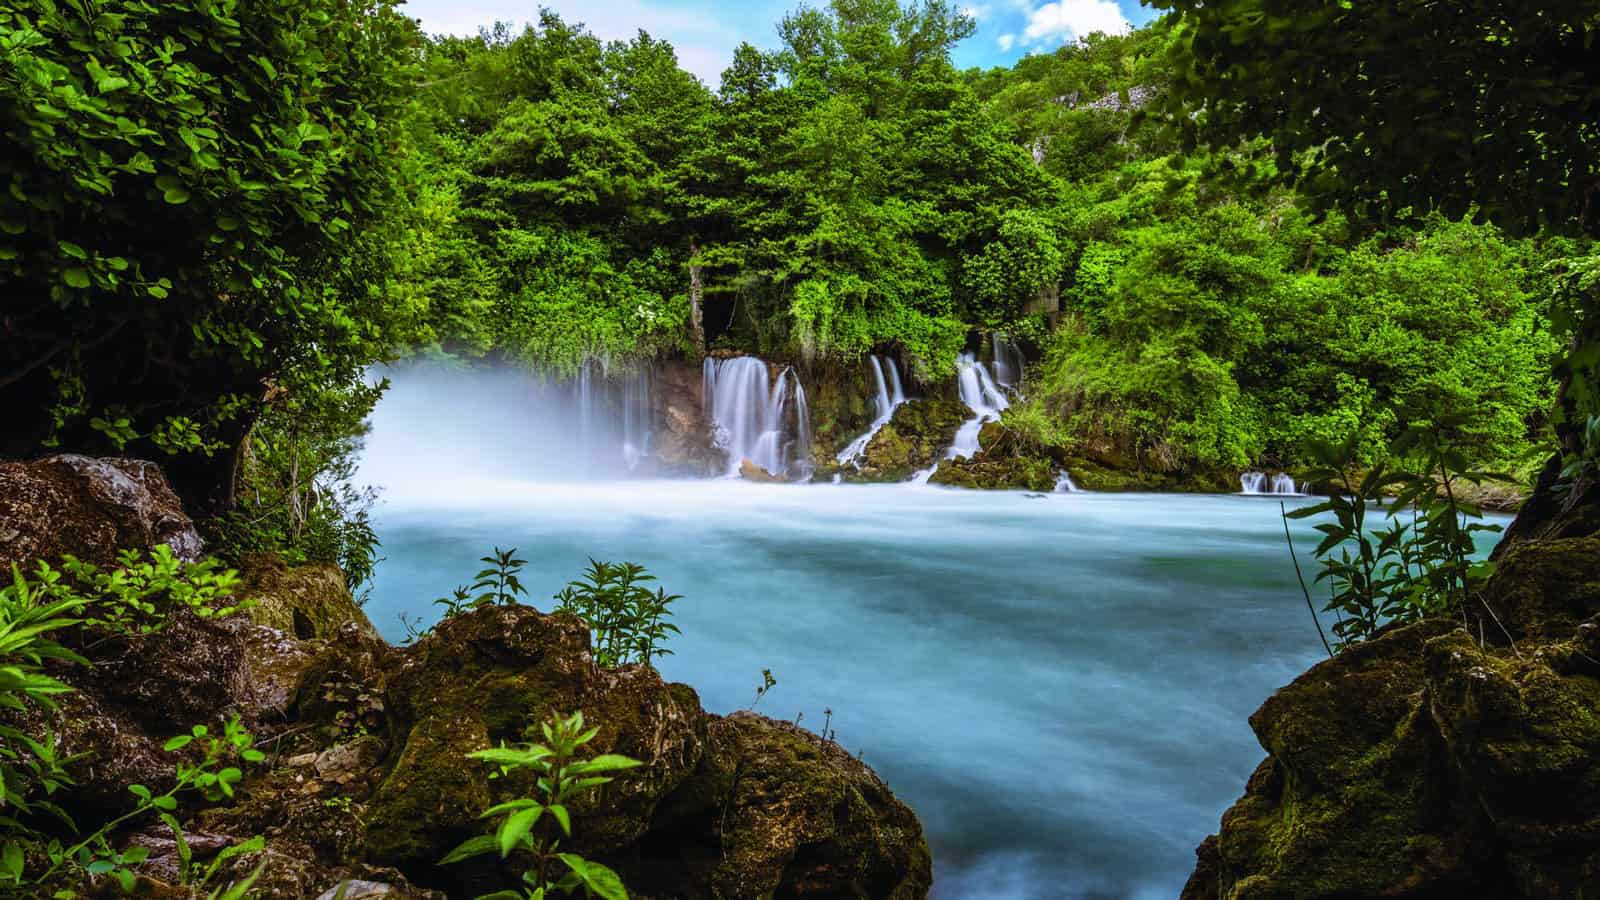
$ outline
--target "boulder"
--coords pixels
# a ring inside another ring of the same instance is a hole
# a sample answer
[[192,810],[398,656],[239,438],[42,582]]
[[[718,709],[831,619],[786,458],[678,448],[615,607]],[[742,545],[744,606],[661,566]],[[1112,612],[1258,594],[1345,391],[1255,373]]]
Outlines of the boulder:
[[772,473],[747,458],[741,460],[739,469],[741,478],[745,480],[760,483],[783,483],[787,480],[784,476]]
[[246,612],[251,621],[277,629],[302,640],[333,637],[346,623],[353,623],[374,638],[378,633],[350,594],[343,571],[333,564],[314,562],[289,567],[277,554],[259,553],[247,555],[240,562],[241,583],[238,595],[252,601]]
[[928,398],[908,401],[897,408],[889,422],[875,434],[865,449],[859,470],[846,469],[842,474],[846,480],[871,482],[904,481],[918,471],[936,465],[943,457],[961,426],[971,415],[971,411],[957,399]]
[[1390,629],[1314,667],[1268,699],[1250,720],[1267,757],[1249,781],[1244,796],[1223,815],[1220,832],[1202,844],[1184,898],[1230,900],[1273,898],[1596,897],[1600,881],[1600,698],[1600,626],[1594,582],[1599,545],[1592,537],[1527,541],[1508,552],[1483,594],[1506,629],[1496,634],[1496,619],[1470,611],[1471,633],[1457,620],[1434,620]]
[[148,549],[166,543],[181,560],[196,561],[203,546],[193,524],[158,466],[148,461],[117,458],[97,458],[66,454],[29,461],[0,461],[0,571],[8,574],[13,563],[28,569],[35,560],[53,561],[67,552],[99,565],[111,565],[122,548]]
[[550,715],[580,710],[599,732],[590,747],[596,753],[622,753],[645,764],[575,804],[573,848],[617,867],[634,892],[646,896],[729,897],[922,897],[932,879],[928,852],[915,816],[866,767],[833,744],[799,729],[745,713],[723,718],[704,713],[692,688],[663,682],[653,668],[600,669],[591,658],[587,626],[573,617],[514,606],[486,608],[448,620],[414,646],[395,650],[386,675],[387,730],[394,744],[384,777],[365,808],[367,860],[400,868],[417,882],[459,893],[494,887],[493,873],[466,865],[440,871],[433,863],[457,842],[482,831],[481,809],[530,789],[515,779],[490,780],[464,754],[502,740],[517,741]]

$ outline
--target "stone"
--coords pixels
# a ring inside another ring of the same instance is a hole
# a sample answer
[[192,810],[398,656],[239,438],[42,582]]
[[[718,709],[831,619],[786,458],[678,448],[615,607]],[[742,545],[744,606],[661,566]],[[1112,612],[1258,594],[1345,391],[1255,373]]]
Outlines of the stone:
[[237,595],[251,601],[245,612],[251,621],[277,629],[302,640],[334,637],[345,624],[352,623],[371,636],[376,637],[377,631],[351,596],[343,572],[334,564],[313,562],[289,567],[278,554],[249,554],[240,561],[241,584]]
[[948,449],[961,425],[971,416],[970,410],[958,400],[939,398],[908,400],[897,408],[890,420],[867,444],[858,470],[845,469],[842,473],[845,480],[875,482],[908,480],[915,472],[936,465]]
[[0,570],[8,578],[12,564],[30,570],[35,559],[53,562],[66,553],[102,566],[113,564],[121,548],[147,550],[161,544],[169,545],[178,558],[191,562],[200,558],[202,542],[183,506],[156,464],[135,459],[99,458],[67,454],[29,461],[0,461]]
[[1316,666],[1270,697],[1250,720],[1267,755],[1238,802],[1223,815],[1220,832],[1202,844],[1184,897],[1193,900],[1257,900],[1263,898],[1591,897],[1600,880],[1600,707],[1600,615],[1596,615],[1595,538],[1573,537],[1524,541],[1507,552],[1482,594],[1506,628],[1497,635],[1492,618],[1468,631],[1454,618],[1392,627]]

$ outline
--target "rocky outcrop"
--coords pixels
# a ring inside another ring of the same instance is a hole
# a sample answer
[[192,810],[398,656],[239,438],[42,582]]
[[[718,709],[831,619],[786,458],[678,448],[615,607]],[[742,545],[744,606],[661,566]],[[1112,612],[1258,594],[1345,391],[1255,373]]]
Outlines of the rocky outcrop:
[[1014,435],[999,422],[989,422],[982,427],[979,436],[980,451],[969,457],[942,460],[929,480],[932,484],[969,489],[1053,491],[1060,469],[1052,459],[1029,452]]
[[[394,648],[371,635],[369,625],[349,621],[328,638],[301,639],[241,617],[206,621],[178,611],[161,631],[87,647],[92,666],[63,668],[60,674],[75,687],[55,714],[25,724],[56,733],[60,755],[71,756],[78,786],[61,798],[81,821],[105,821],[128,807],[127,783],[168,786],[178,757],[161,747],[169,736],[237,714],[271,756],[224,806],[178,810],[202,857],[260,834],[266,849],[226,861],[219,879],[239,878],[264,865],[256,897],[317,898],[346,881],[385,885],[395,897],[475,896],[514,883],[514,873],[491,858],[443,868],[437,862],[451,847],[486,828],[480,815],[489,804],[530,791],[517,777],[497,779],[465,754],[500,742],[520,740],[551,713],[581,710],[598,731],[592,751],[629,754],[645,765],[573,804],[575,835],[568,847],[613,865],[638,897],[924,897],[932,880],[930,858],[917,819],[870,770],[830,741],[747,712],[723,718],[705,713],[691,688],[666,682],[650,667],[599,668],[590,653],[588,628],[574,617],[498,605],[451,618],[411,647]],[[203,897],[173,883],[175,842],[163,826],[139,820],[117,840],[153,850],[140,871],[150,896]]]
[[654,436],[654,462],[661,474],[697,477],[720,474],[725,464],[725,454],[712,445],[712,426],[704,411],[702,401],[702,375],[699,363],[680,360],[663,360],[655,369],[654,394],[656,406],[657,426]]
[[251,602],[245,611],[252,622],[274,628],[301,639],[333,637],[345,624],[354,623],[375,638],[377,633],[352,597],[343,572],[334,564],[313,562],[290,567],[276,554],[251,554],[240,561],[241,586],[238,593]]
[[1509,549],[1483,595],[1493,617],[1469,611],[1470,633],[1458,621],[1437,620],[1392,629],[1313,668],[1268,699],[1250,721],[1268,757],[1251,777],[1244,796],[1224,814],[1219,834],[1199,846],[1197,867],[1183,895],[1189,899],[1437,897],[1591,898],[1600,892],[1600,729],[1600,537],[1522,541]]
[[909,400],[897,408],[889,422],[867,444],[859,469],[845,468],[842,473],[845,480],[874,482],[903,481],[918,471],[936,465],[949,447],[963,422],[971,416],[970,410],[958,400],[935,398]]
[[179,500],[154,462],[117,458],[96,458],[66,454],[30,461],[0,461],[0,571],[8,577],[12,563],[26,567],[35,559],[54,560],[66,552],[100,565],[114,563],[119,548],[148,548],[167,543],[179,558],[192,561],[200,556],[201,540]]

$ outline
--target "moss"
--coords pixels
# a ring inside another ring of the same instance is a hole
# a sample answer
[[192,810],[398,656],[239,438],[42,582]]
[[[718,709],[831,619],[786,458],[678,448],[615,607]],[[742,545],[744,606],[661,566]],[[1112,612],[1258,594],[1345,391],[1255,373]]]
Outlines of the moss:
[[364,835],[365,852],[369,859],[402,867],[432,864],[455,843],[480,831],[479,814],[491,804],[486,770],[466,759],[466,754],[491,745],[482,721],[470,714],[443,710],[422,720],[410,732],[391,770],[368,807]]
[[933,484],[974,489],[999,490],[1022,490],[1048,492],[1053,490],[1058,476],[1055,464],[1047,459],[1017,456],[1000,456],[980,452],[969,459],[944,460],[930,479]]
[[326,563],[311,563],[290,567],[277,554],[251,554],[241,561],[241,595],[253,601],[246,611],[252,622],[281,630],[303,640],[334,637],[345,624],[352,623],[372,637],[377,637],[376,630],[353,599],[346,585],[344,573],[336,566]]
[[898,407],[889,423],[876,433],[865,449],[859,470],[847,470],[843,473],[846,480],[876,482],[905,480],[918,471],[934,465],[942,458],[963,422],[970,417],[970,411],[958,401],[943,399],[922,399],[910,401]]

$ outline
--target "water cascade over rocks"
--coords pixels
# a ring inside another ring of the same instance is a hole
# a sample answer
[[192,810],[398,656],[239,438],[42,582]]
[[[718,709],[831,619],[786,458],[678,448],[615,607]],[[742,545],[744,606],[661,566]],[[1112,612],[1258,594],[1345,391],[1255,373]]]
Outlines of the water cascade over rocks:
[[1025,362],[1020,347],[998,334],[992,334],[991,339],[992,361],[992,374],[994,382],[1001,387],[1013,391],[1017,390],[1021,383]]
[[860,458],[873,437],[889,422],[895,409],[906,400],[897,366],[893,358],[873,356],[869,358],[876,387],[876,416],[866,432],[851,441],[836,457],[839,463],[858,464]]
[[786,367],[773,378],[767,362],[749,356],[726,359],[707,358],[703,363],[702,388],[703,405],[714,427],[714,445],[727,453],[727,475],[738,475],[745,459],[774,476],[803,480],[810,476],[810,420],[803,387],[793,367]]
[[1242,493],[1248,495],[1300,495],[1304,493],[1287,473],[1279,473],[1270,477],[1261,472],[1245,472],[1240,477]]
[[974,414],[958,431],[945,458],[970,457],[979,450],[978,437],[984,423],[998,420],[1001,412],[1009,407],[1009,401],[986,367],[970,353],[963,353],[958,358],[958,382],[960,398]]

